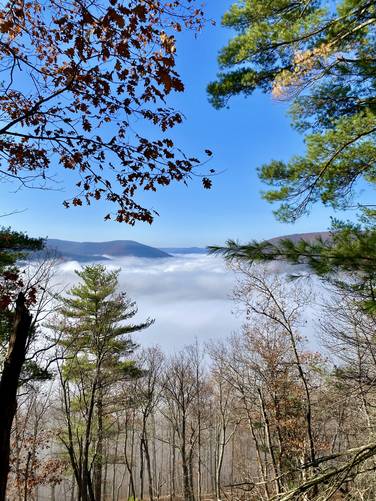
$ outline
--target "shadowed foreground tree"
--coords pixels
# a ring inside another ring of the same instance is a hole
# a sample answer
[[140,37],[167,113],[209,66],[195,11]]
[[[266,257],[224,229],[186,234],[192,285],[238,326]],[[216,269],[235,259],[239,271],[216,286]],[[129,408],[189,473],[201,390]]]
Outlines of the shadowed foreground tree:
[[25,361],[26,353],[32,325],[32,318],[28,308],[36,302],[36,288],[32,285],[25,283],[21,272],[16,266],[16,261],[22,257],[25,251],[40,249],[43,241],[30,238],[23,234],[6,229],[0,229],[0,340],[1,344],[0,361],[1,378],[0,383],[0,501],[5,499],[6,488],[9,469],[10,441],[12,423],[17,409],[17,392],[22,369]]
[[[63,177],[76,184],[64,206],[78,206],[103,198],[116,204],[118,210],[105,216],[132,224],[137,220],[152,222],[155,213],[136,202],[136,193],[139,188],[153,191],[174,181],[186,182],[199,163],[197,159],[188,157],[174,146],[173,141],[164,135],[167,130],[182,122],[183,115],[169,107],[166,101],[171,92],[183,92],[184,86],[175,69],[176,34],[184,29],[200,30],[203,24],[203,11],[195,5],[195,0],[158,1],[138,0],[59,1],[43,2],[36,0],[31,2],[13,1],[5,2],[0,9],[0,54],[2,77],[0,84],[0,174],[2,178],[16,181],[27,187],[46,188],[61,169],[67,170]],[[142,131],[155,125],[157,134],[151,132],[149,138],[135,128],[145,121]],[[204,187],[210,188],[210,179],[203,177]]]

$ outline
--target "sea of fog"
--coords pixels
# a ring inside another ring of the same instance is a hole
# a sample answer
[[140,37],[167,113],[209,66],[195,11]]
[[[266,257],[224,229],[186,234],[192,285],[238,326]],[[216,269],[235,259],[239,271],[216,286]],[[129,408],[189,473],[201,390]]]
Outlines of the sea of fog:
[[[232,313],[234,306],[230,296],[235,282],[235,276],[226,266],[221,258],[213,256],[193,254],[195,255],[178,255],[165,259],[152,259],[125,257],[103,262],[108,269],[120,269],[120,288],[136,301],[139,310],[135,320],[141,321],[149,317],[155,319],[155,323],[146,330],[134,335],[134,339],[143,346],[159,344],[164,351],[175,351],[195,341],[204,342],[211,339],[224,338],[240,328],[243,319]],[[76,283],[78,278],[74,272],[83,266],[73,260],[58,265],[55,279],[59,288],[67,289]]]
[[[198,254],[186,255],[180,254],[169,258],[154,259],[126,257],[107,260],[102,263],[109,269],[120,269],[120,288],[128,294],[138,304],[138,313],[134,321],[142,321],[149,317],[155,319],[155,323],[147,329],[135,334],[133,339],[142,346],[159,345],[166,352],[174,352],[197,340],[201,344],[210,340],[223,339],[240,330],[244,317],[239,312],[231,297],[236,281],[236,274],[228,268],[221,257]],[[80,269],[83,265],[75,261],[60,263],[57,268],[55,280],[59,290],[70,288],[79,280],[74,271]],[[302,330],[312,345],[316,346],[317,316],[317,309],[313,304],[305,313],[305,320]],[[281,270],[280,266],[271,265],[271,271],[287,275],[286,264]],[[289,266],[289,273],[296,271],[294,267]],[[317,280],[313,287],[319,291]]]

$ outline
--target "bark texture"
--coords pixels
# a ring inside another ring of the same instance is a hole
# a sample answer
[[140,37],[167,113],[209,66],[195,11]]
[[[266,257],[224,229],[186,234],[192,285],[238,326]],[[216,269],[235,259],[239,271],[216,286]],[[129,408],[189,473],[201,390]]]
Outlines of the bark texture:
[[16,303],[16,309],[13,327],[9,343],[8,350],[4,364],[0,382],[0,501],[5,501],[6,497],[6,490],[9,470],[10,450],[10,440],[12,424],[17,408],[17,390],[23,365],[25,361],[27,342],[30,331],[32,318],[26,306],[24,294],[19,293]]

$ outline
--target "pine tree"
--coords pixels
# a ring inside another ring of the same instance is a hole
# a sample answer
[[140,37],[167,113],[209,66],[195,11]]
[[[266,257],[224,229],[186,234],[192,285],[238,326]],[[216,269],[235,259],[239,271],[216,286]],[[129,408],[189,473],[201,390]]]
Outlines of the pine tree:
[[334,222],[331,239],[312,242],[281,240],[277,245],[266,242],[241,245],[231,240],[225,249],[213,248],[229,257],[247,261],[284,259],[292,263],[306,263],[316,273],[328,280],[335,282],[339,272],[344,272],[347,278],[335,284],[345,288],[350,285],[353,292],[360,293],[361,299],[368,310],[376,309],[375,295],[376,249],[375,211],[369,200],[356,200],[358,181],[371,188],[375,187],[376,133],[376,97],[375,4],[367,0],[303,1],[278,0],[271,2],[260,0],[241,0],[234,3],[223,18],[223,25],[235,30],[235,35],[221,51],[219,57],[221,72],[208,89],[212,104],[218,108],[225,106],[233,95],[250,95],[257,89],[270,93],[277,99],[291,102],[290,113],[293,127],[304,136],[306,150],[303,155],[296,155],[286,162],[274,160],[259,168],[259,175],[269,188],[262,196],[270,202],[279,204],[276,214],[280,220],[293,222],[302,215],[308,213],[312,205],[318,202],[335,209],[360,208],[360,218],[357,225]]
[[[70,290],[66,297],[61,298],[58,316],[50,326],[60,337],[60,344],[64,353],[65,360],[60,372],[64,401],[67,433],[63,432],[61,437],[68,451],[78,486],[80,500],[100,501],[102,497],[102,471],[104,447],[104,410],[114,402],[110,396],[117,383],[141,376],[141,372],[129,358],[137,345],[129,339],[130,334],[148,327],[154,322],[149,319],[142,323],[136,324],[128,322],[137,314],[136,304],[124,292],[117,292],[119,270],[109,271],[102,265],[91,265],[76,273],[81,282]],[[73,439],[73,435],[80,436],[80,440]]]
[[308,211],[312,204],[318,201],[335,208],[347,208],[356,192],[356,182],[361,179],[373,186],[375,182],[376,136],[376,54],[375,43],[376,23],[374,2],[368,0],[306,1],[277,0],[270,2],[259,0],[242,0],[235,2],[223,18],[224,26],[234,29],[236,34],[222,50],[219,57],[221,71],[216,81],[208,86],[212,104],[218,108],[225,106],[231,97],[238,94],[249,95],[258,89],[271,94],[277,99],[291,101],[292,126],[305,135],[306,153],[294,156],[287,162],[274,160],[260,168],[260,178],[272,188],[263,195],[268,201],[282,203],[277,213],[279,219],[292,221]]

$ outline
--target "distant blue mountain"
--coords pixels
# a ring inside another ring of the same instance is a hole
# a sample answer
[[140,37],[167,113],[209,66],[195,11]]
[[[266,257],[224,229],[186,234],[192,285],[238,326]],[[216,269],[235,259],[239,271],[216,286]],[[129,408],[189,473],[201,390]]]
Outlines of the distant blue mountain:
[[171,257],[168,253],[156,248],[138,243],[139,242],[128,240],[122,240],[103,242],[78,242],[55,239],[48,239],[46,242],[46,250],[55,252],[57,256],[65,260],[75,260],[81,262],[88,262],[111,259],[117,257],[132,257],[149,258],[153,259],[158,258],[166,258]]
[[[171,258],[173,254],[179,254],[183,255],[194,254],[206,254],[208,249],[200,247],[175,247],[157,248],[142,244],[138,242],[130,240],[119,240],[103,242],[79,242],[56,239],[48,239],[46,242],[46,250],[55,253],[57,257],[66,260],[74,260],[80,262],[90,262],[110,260],[113,258],[124,257],[134,257],[155,259],[158,258]],[[319,237],[326,239],[331,237],[328,232],[309,233],[289,235],[284,237],[277,237],[269,240],[272,244],[277,244],[279,240],[286,238],[290,239],[295,242],[302,239],[308,241],[312,241]],[[32,255],[37,256],[45,251],[40,251]]]

